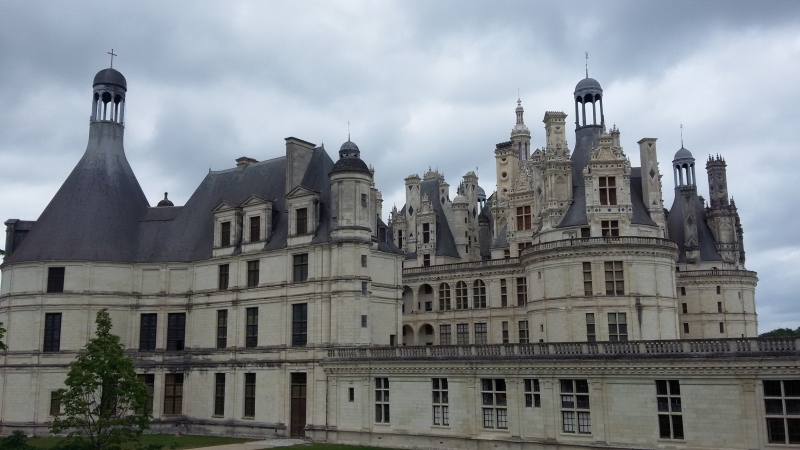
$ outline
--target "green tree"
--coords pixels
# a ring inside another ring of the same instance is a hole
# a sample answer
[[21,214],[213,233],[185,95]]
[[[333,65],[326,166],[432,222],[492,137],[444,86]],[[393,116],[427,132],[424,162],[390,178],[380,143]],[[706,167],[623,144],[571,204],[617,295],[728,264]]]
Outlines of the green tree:
[[764,333],[760,334],[759,337],[795,337],[800,336],[800,326],[795,330],[788,328],[780,328]]
[[122,443],[136,439],[149,427],[150,416],[143,412],[148,399],[147,387],[137,379],[132,359],[126,357],[119,337],[110,333],[112,325],[107,309],[102,309],[97,313],[96,320],[97,329],[96,335],[86,346],[86,351],[79,354],[75,361],[70,364],[70,369],[65,382],[66,388],[59,391],[60,400],[64,413],[56,417],[51,427],[51,433],[58,433],[69,430],[69,437],[85,437],[90,448],[95,450],[118,449]]
[[0,350],[6,350],[7,348],[3,341],[6,330],[4,327],[4,323],[0,322]]

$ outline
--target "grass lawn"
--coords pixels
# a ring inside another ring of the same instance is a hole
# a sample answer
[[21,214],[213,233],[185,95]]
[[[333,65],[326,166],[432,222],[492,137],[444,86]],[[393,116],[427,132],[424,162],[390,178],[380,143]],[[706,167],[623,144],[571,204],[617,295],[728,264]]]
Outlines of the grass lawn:
[[386,448],[382,448],[363,446],[355,446],[339,444],[315,443],[311,443],[307,444],[302,444],[283,448],[287,449],[304,450],[387,450]]
[[[252,441],[254,439],[238,438],[219,436],[183,435],[153,434],[143,434],[139,440],[139,443],[145,446],[151,444],[164,444],[163,450],[171,450],[171,444],[177,442],[177,449],[186,449],[222,445]],[[37,449],[49,449],[64,439],[59,437],[35,437],[27,440],[28,444]],[[136,444],[128,444],[122,448],[134,448]]]

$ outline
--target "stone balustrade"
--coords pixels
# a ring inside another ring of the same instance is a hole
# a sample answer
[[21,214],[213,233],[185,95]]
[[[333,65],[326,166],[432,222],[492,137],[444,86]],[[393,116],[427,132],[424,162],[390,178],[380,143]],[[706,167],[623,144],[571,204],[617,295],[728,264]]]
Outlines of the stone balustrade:
[[677,244],[673,241],[666,239],[647,237],[621,236],[619,237],[599,237],[566,239],[535,244],[525,249],[521,253],[521,257],[543,251],[549,250],[579,247],[617,245],[653,246],[677,250]]
[[519,264],[519,258],[506,258],[504,259],[497,259],[460,263],[439,265],[408,268],[403,269],[403,276],[443,272],[447,272],[477,269],[483,269],[491,267],[513,266]]
[[676,276],[679,278],[696,277],[757,277],[757,273],[753,271],[729,269],[713,269],[711,270],[703,270],[681,271],[676,272]]
[[402,346],[396,347],[384,346],[328,348],[327,359],[332,360],[355,359],[397,359],[420,358],[424,359],[451,358],[478,358],[511,357],[526,359],[572,357],[580,356],[591,357],[665,357],[696,357],[700,356],[715,357],[751,355],[760,356],[797,354],[800,347],[800,338],[733,338],[729,339],[672,340],[608,342],[542,343],[471,345]]

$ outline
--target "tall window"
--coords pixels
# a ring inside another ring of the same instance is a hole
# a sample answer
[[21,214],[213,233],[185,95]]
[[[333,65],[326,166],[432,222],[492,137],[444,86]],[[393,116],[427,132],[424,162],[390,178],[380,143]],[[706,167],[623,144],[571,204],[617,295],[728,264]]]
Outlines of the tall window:
[[595,317],[594,313],[586,313],[586,319],[587,341],[590,342],[595,342],[596,340]]
[[244,417],[248,417],[250,418],[255,417],[255,407],[256,373],[244,373],[245,380],[244,393]]
[[508,300],[507,289],[506,280],[501,278],[500,282],[501,302],[501,306],[504,307],[508,306]]
[[613,342],[618,341],[628,341],[628,336],[626,318],[626,313],[608,313],[609,341]]
[[148,397],[147,402],[145,405],[144,410],[140,410],[140,413],[145,414],[153,414],[154,385],[155,386],[155,374],[138,374],[137,379],[146,386],[147,390]]
[[599,177],[599,182],[600,204],[603,205],[617,205],[616,186],[616,177]]
[[167,345],[167,351],[179,351],[184,350],[185,342],[185,325],[186,313],[168,313],[168,320]]
[[221,247],[226,247],[231,245],[231,221],[221,223]]
[[229,264],[219,264],[218,288],[220,290],[224,290],[228,289],[229,285]]
[[302,235],[307,234],[308,226],[308,213],[307,208],[301,208],[296,210],[296,235]]
[[224,417],[225,392],[225,380],[226,376],[225,373],[215,373],[215,384],[214,407],[214,416]]
[[60,341],[61,323],[62,313],[45,313],[45,324],[43,348],[43,352],[56,352],[60,351]]
[[439,287],[439,310],[451,310],[451,293],[449,284],[445,283],[441,283]]
[[366,207],[367,205],[367,195],[363,193],[361,195],[361,206]]
[[604,265],[606,292],[607,295],[624,295],[624,286],[623,265],[622,261],[614,261],[612,262],[605,262]]
[[367,255],[361,255],[361,266],[363,267],[367,267]]
[[430,241],[430,224],[428,223],[424,223],[423,226],[423,243],[429,243]]
[[583,270],[583,274],[584,296],[590,296],[593,294],[592,277],[592,270],[590,262],[583,262],[582,265]]
[[250,242],[256,242],[261,240],[261,220],[260,216],[250,217]]
[[166,374],[165,377],[164,413],[165,414],[182,414],[183,382],[184,374],[180,374]]
[[292,346],[306,346],[307,342],[307,303],[301,304],[292,304]]
[[488,343],[488,339],[487,324],[485,323],[474,323],[475,331],[475,345],[484,345]]
[[481,379],[481,384],[483,423],[484,428],[508,429],[506,387],[504,379]]
[[59,391],[51,391],[50,403],[49,414],[51,416],[56,416],[61,414],[61,395]]
[[308,253],[293,255],[293,282],[300,282],[307,281],[308,277]]
[[616,220],[602,220],[601,223],[601,235],[604,237],[615,237],[619,236],[619,222]]
[[140,327],[140,338],[139,351],[154,351],[156,348],[157,324],[157,313],[148,313],[146,314],[141,314]]
[[375,378],[375,423],[390,423],[389,395],[389,383],[388,378]]
[[486,288],[485,283],[481,280],[476,280],[473,284],[473,296],[474,308],[487,308],[486,295]]
[[452,345],[451,330],[451,324],[446,324],[444,325],[440,325],[440,345]]
[[449,400],[448,391],[448,385],[447,378],[432,378],[433,425],[449,426],[449,408],[448,404]]
[[516,279],[517,295],[517,306],[524,306],[527,302],[527,296],[528,298],[527,289],[527,277],[519,277]]
[[254,261],[247,261],[247,287],[254,287],[258,286],[259,282],[259,269],[260,263],[258,259]]
[[505,344],[509,343],[509,322],[507,321],[503,321],[502,324],[502,342]]
[[532,221],[531,206],[516,207],[517,230],[527,230],[532,228]]
[[524,379],[525,404],[526,407],[540,407],[541,405],[539,379]]
[[258,308],[256,307],[246,308],[246,340],[245,344],[246,348],[253,348],[257,347],[258,339]]
[[523,321],[518,322],[519,329],[518,327],[519,335],[519,343],[529,343],[529,335],[528,320]]
[[403,230],[398,230],[397,234],[398,238],[398,248],[402,249],[403,245]]
[[457,324],[457,345],[469,345],[469,324]]
[[562,430],[566,433],[574,433],[591,434],[590,405],[588,385],[587,380],[564,380],[560,380],[562,420]]
[[800,380],[764,380],[763,383],[766,419],[768,441],[771,443],[794,444],[800,443],[800,395]]
[[64,291],[65,267],[49,267],[48,270],[47,293],[60,293]]
[[687,323],[683,323],[683,330],[685,334],[688,334],[689,332],[689,324]]
[[456,297],[456,309],[468,309],[468,289],[466,283],[462,281],[458,281],[456,285],[455,293]]
[[682,411],[680,395],[680,388],[678,380],[656,380],[658,418],[660,438],[667,439],[684,439],[682,417]]
[[217,349],[223,349],[227,347],[227,334],[228,312],[227,310],[217,310]]
[[688,312],[688,304],[686,303],[682,303],[682,312],[683,314],[687,314]]

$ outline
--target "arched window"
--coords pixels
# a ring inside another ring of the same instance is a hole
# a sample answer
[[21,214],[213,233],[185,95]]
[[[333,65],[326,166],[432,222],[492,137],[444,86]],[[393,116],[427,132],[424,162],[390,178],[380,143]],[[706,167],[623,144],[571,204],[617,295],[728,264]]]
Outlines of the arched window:
[[459,281],[456,286],[456,309],[468,309],[468,288],[466,283],[462,281]]
[[439,287],[439,309],[443,311],[451,309],[451,289],[448,283],[441,283]]
[[474,308],[487,308],[486,297],[486,288],[484,282],[481,280],[476,280],[473,284],[473,290]]

